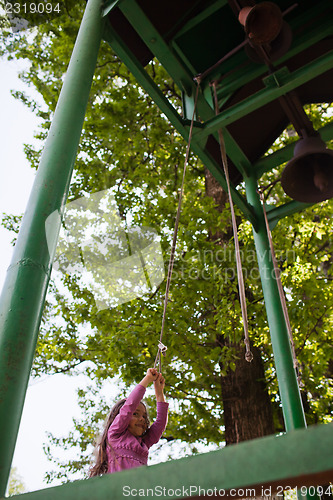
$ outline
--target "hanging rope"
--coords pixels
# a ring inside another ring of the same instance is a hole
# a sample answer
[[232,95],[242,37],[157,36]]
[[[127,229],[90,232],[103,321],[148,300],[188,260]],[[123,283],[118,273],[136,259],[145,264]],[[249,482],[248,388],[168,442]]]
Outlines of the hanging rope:
[[165,323],[167,306],[170,286],[174,262],[179,223],[181,211],[182,200],[184,192],[184,186],[186,169],[188,162],[194,122],[199,90],[199,85],[198,83],[196,90],[193,113],[190,127],[186,153],[184,164],[182,182],[180,191],[177,211],[172,244],[169,262],[167,279],[163,313],[161,331],[158,346],[158,351],[155,360],[154,369],[159,361],[159,371],[161,374],[162,366],[161,355],[165,356],[167,348],[162,342]]
[[[244,341],[246,349],[245,356],[246,361],[251,362],[253,359],[253,355],[250,348],[250,342],[248,330],[248,322],[246,302],[244,281],[243,276],[241,259],[239,245],[237,225],[231,193],[229,173],[225,144],[223,134],[221,128],[218,131],[222,163],[227,184],[228,193],[231,212],[235,247],[238,283],[244,331]],[[216,84],[216,81],[213,82],[215,108],[215,112],[217,116],[219,112]]]
[[298,361],[296,355],[295,346],[292,333],[285,295],[281,280],[280,271],[278,266],[273,243],[271,232],[268,221],[267,214],[265,206],[265,201],[263,191],[258,190],[263,209],[264,218],[269,242],[270,249],[272,257],[273,266],[278,288],[281,303],[286,324],[291,346],[293,359],[293,365],[296,372],[299,385],[301,385],[299,366]]

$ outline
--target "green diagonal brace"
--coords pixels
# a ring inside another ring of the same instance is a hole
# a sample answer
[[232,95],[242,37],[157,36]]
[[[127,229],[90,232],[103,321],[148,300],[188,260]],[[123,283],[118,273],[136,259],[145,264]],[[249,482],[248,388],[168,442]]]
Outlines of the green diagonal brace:
[[283,82],[273,87],[266,88],[254,94],[231,107],[223,111],[217,116],[205,122],[205,126],[198,135],[202,137],[206,137],[221,128],[233,123],[244,116],[269,103],[305,83],[333,68],[333,50],[329,52],[310,63],[295,71],[288,76],[285,76]]
[[[103,37],[110,45],[119,57],[129,69],[139,83],[151,97],[181,135],[187,142],[189,135],[189,130],[188,121],[183,120],[173,106],[165,97],[161,91],[145,70],[141,64],[129,50],[123,41],[113,29],[110,25],[106,25]],[[192,141],[191,149],[203,162],[224,189],[227,189],[224,175],[219,166],[205,151],[201,138],[197,140],[197,130],[195,130]],[[232,186],[231,191],[234,202],[239,208],[247,219],[254,225],[256,224],[256,219],[253,211],[251,207],[240,193]],[[208,111],[212,113],[211,107]],[[228,139],[230,137],[226,137],[226,144]]]
[[313,205],[313,203],[306,203],[293,200],[289,202],[274,208],[268,209],[267,212],[267,218],[271,229],[273,229],[278,222],[283,218],[299,212]]
[[180,60],[172,53],[162,37],[149,20],[135,0],[125,0],[118,6],[148,47],[154,54],[171,76],[180,89],[185,91],[189,95],[194,94],[195,86],[193,76]]

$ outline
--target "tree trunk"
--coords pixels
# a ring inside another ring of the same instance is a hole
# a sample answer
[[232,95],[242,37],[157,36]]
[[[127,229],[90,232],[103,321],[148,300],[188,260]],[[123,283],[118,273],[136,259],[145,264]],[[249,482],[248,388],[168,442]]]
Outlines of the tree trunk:
[[[245,360],[245,350],[243,345],[233,345],[229,348],[236,350],[237,358],[235,371],[228,369],[226,375],[221,377],[221,393],[223,402],[226,445],[268,435],[274,433],[274,428],[271,404],[265,380],[264,367],[259,348],[251,347],[254,358],[251,364]],[[213,197],[216,203],[216,207],[219,212],[223,211],[228,197],[219,184],[207,169],[205,178],[206,186],[206,195]],[[216,234],[210,234],[211,240],[223,244],[227,243],[232,236],[231,224],[228,228],[223,228]],[[217,344],[224,346],[230,344],[229,340],[222,335],[218,335]]]
[[245,349],[239,346],[237,350],[239,358],[236,362],[236,371],[228,370],[227,375],[221,377],[221,390],[224,410],[225,438],[227,445],[267,435],[274,433],[273,419],[272,414],[271,404],[265,381],[264,369],[259,348],[251,346],[251,351],[254,357],[252,362],[250,363],[245,360]]

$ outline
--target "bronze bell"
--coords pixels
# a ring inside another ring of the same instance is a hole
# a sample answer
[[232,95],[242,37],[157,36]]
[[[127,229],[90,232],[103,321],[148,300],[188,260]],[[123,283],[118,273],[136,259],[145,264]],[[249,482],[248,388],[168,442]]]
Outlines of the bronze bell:
[[286,194],[295,200],[302,202],[313,203],[317,203],[328,199],[333,198],[333,150],[329,150],[319,136],[313,136],[300,139],[295,146],[293,159],[289,161],[282,174],[281,183]]
[[241,9],[238,16],[239,21],[244,27],[246,33],[251,43],[257,45],[263,45],[272,42],[279,34],[281,30],[283,21],[281,10],[279,8],[274,2],[264,1],[252,7],[251,6],[247,6]]

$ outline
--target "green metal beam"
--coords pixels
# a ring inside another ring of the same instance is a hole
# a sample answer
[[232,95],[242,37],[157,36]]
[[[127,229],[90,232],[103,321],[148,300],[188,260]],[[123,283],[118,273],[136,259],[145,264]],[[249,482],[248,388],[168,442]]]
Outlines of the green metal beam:
[[60,216],[55,218],[47,242],[45,225],[47,217],[54,213],[61,213],[66,202],[71,176],[84,118],[102,34],[101,0],[89,0],[85,12],[48,136],[15,248],[11,264],[8,270],[0,303],[0,496],[4,495],[8,478],[36,344],[36,342],[60,226]]
[[193,76],[183,63],[179,60],[177,56],[171,52],[167,44],[136,2],[135,0],[125,0],[118,6],[148,47],[171,76],[180,89],[189,95],[193,95],[195,90],[195,84],[193,80]]
[[260,274],[272,344],[277,377],[279,386],[279,390],[286,429],[288,432],[300,428],[306,427],[305,417],[301,398],[294,367],[288,331],[281,302],[267,233],[264,219],[263,210],[257,189],[256,179],[252,176],[245,179],[247,198],[249,202],[254,208],[257,214],[258,228],[253,228],[253,232],[257,255]]
[[112,48],[119,57],[129,69],[139,83],[147,92],[160,109],[167,117],[171,123],[187,141],[188,135],[188,130],[182,118],[172,104],[165,97],[159,88],[145,70],[141,63],[137,60],[133,54],[128,48],[109,23],[106,23],[103,38]]
[[[179,86],[185,90],[187,94],[193,97],[194,89],[191,72],[194,68],[189,68],[186,63],[182,65],[181,58],[177,57],[167,45],[139,7],[134,0],[124,0],[120,6],[123,12],[143,39],[147,45],[160,61]],[[244,171],[250,167],[249,161],[226,130],[224,131],[226,144],[229,156],[240,171],[243,176]],[[201,117],[209,123],[216,120],[214,112],[204,96],[200,94],[199,98],[198,107]],[[205,137],[211,132],[202,128],[195,130],[195,141],[199,144],[202,150]],[[171,111],[171,107],[168,103],[167,106],[172,115],[176,117],[176,123],[170,120],[173,125],[178,129],[186,140],[186,137],[180,129],[179,124],[179,115]],[[312,43],[308,34],[302,42],[302,49],[305,43]],[[320,30],[320,38],[325,36],[326,25],[324,25],[322,30]],[[301,50],[297,43],[297,47],[293,46],[291,50],[295,51]],[[332,23],[326,23],[326,24],[332,32]],[[239,201],[244,207],[244,197]],[[245,114],[250,111],[247,107]],[[218,2],[212,6],[216,8]],[[150,82],[148,82],[148,87],[151,87]],[[240,196],[235,194],[235,199]],[[147,85],[141,84],[147,89]],[[223,180],[223,186],[225,189],[225,184]],[[244,71],[241,76],[244,78]],[[186,80],[187,84],[183,85]],[[249,102],[253,99],[250,97]],[[285,93],[284,89],[281,93]],[[268,95],[270,91],[268,88]],[[258,105],[260,107],[260,101]]]
[[299,202],[294,200],[287,203],[271,209],[267,209],[267,218],[271,229],[273,229],[278,222],[283,218],[291,215],[307,208],[314,205],[311,203],[307,203]]
[[[315,60],[292,73],[283,73],[280,69],[276,74],[270,76],[269,87],[261,90],[222,112],[218,115],[205,122],[205,127],[197,134],[205,138],[222,127],[225,127],[270,102],[278,98],[305,83],[333,68],[333,50]],[[274,80],[274,75],[277,77],[277,81]]]
[[[247,157],[227,129],[223,129],[223,134],[227,152],[228,156],[233,162],[243,177],[247,176],[251,172],[253,168],[251,163]],[[218,139],[217,133],[215,134],[217,141]]]
[[278,167],[288,161],[293,157],[293,153],[295,146],[296,142],[294,142],[262,158],[253,164],[253,172],[257,179],[259,180],[263,174],[270,171],[274,168]]
[[[215,12],[226,4],[228,0],[216,0],[214,4],[211,5],[199,14],[186,23],[178,32],[177,30],[177,26],[181,26],[186,19],[191,15],[191,10],[195,10],[198,4],[200,4],[201,0],[197,0],[192,2],[191,8],[189,8],[183,16],[178,18],[173,25],[171,29],[172,32],[177,31],[177,38],[180,34],[184,33],[196,25],[203,21],[209,16]],[[164,38],[168,38],[169,32],[164,33]]]
[[[151,97],[181,135],[187,142],[189,135],[189,128],[188,120],[183,120],[176,110],[163,94],[145,70],[141,64],[127,47],[123,41],[113,29],[110,24],[107,24],[103,36],[120,58],[129,69],[139,83]],[[201,123],[199,127],[195,128],[192,141],[191,149],[202,161],[225,190],[227,189],[225,178],[220,167],[210,155],[204,150],[205,141],[200,136],[197,140],[197,130],[201,128]],[[232,186],[231,190],[233,199],[235,203],[240,209],[246,218],[254,225],[256,224],[254,213],[252,209],[241,194]],[[205,109],[205,113],[213,114],[214,112],[207,103],[205,99],[201,99],[202,105]],[[226,131],[226,145],[229,147],[230,134]],[[242,160],[245,162],[245,155]]]
[[219,10],[227,4],[227,0],[217,0],[212,4],[210,5],[196,16],[190,19],[177,33],[175,38],[178,38],[189,31]]
[[233,498],[263,496],[269,497],[275,492],[283,499],[283,488],[289,489],[298,486],[299,491],[305,492],[305,487],[318,484],[326,484],[333,478],[333,455],[332,451],[333,431],[333,423],[311,427],[306,430],[299,430],[277,437],[271,436],[231,445],[217,451],[168,462],[153,466],[136,468],[87,480],[78,481],[10,498],[21,500],[122,500],[135,497],[159,497],[166,499],[190,497],[196,499],[204,495],[204,490],[211,496],[220,490],[221,496]]
[[102,15],[103,17],[108,15],[122,0],[108,0],[106,1],[105,1],[103,6]]
[[178,55],[179,59],[184,63],[190,72],[195,76],[197,72],[191,61],[189,59],[184,53],[179,46],[176,41],[172,40],[170,44],[170,48],[174,53]]

